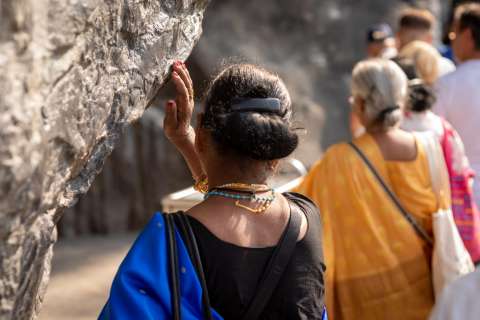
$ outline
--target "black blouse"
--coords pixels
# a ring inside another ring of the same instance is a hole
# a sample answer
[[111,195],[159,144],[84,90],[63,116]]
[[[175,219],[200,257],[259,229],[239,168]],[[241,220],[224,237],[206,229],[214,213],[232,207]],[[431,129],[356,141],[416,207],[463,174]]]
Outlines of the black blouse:
[[[189,216],[190,222],[198,243],[212,307],[226,320],[232,320],[241,319],[256,292],[258,282],[275,247],[255,248],[242,247],[222,241],[213,234],[197,220]],[[298,194],[292,193],[284,193],[285,198],[299,206],[307,218],[308,228],[304,238],[297,242],[293,255],[278,285],[266,307],[260,319],[264,320],[273,319],[277,320],[286,319],[307,319],[312,320],[321,319],[324,303],[324,276],[325,266],[323,262],[323,255],[321,239],[322,233],[318,209],[310,200]]]

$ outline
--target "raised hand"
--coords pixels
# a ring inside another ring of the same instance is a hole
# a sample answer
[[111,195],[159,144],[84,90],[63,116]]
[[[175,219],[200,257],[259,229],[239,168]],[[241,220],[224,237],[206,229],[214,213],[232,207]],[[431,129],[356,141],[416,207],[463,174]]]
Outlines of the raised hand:
[[189,167],[193,177],[197,182],[206,176],[203,169],[197,153],[195,149],[195,132],[191,124],[191,120],[194,106],[194,93],[192,81],[188,71],[184,63],[178,61],[173,65],[172,80],[176,89],[176,98],[167,102],[165,110],[164,129],[165,134],[169,140],[173,143],[183,156]]
[[164,129],[165,134],[170,141],[179,148],[181,148],[186,144],[193,144],[195,136],[191,121],[194,105],[194,93],[192,80],[186,67],[183,62],[178,61],[173,65],[172,80],[176,89],[176,98],[167,102],[165,110]]

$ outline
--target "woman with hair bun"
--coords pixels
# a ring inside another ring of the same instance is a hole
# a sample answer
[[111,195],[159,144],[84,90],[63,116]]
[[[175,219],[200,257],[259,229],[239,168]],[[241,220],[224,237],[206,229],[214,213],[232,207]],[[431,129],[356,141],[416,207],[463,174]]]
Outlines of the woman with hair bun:
[[[321,160],[315,164],[296,191],[310,197],[320,208],[323,225],[323,240],[326,265],[326,305],[331,319],[355,320],[364,319],[426,319],[434,303],[430,261],[432,250],[432,215],[440,208],[448,208],[450,204],[448,195],[439,197],[433,190],[426,149],[422,138],[399,128],[407,96],[407,79],[403,71],[392,61],[377,59],[361,61],[353,69],[351,89],[353,111],[366,129],[366,133],[349,143],[340,143],[329,148]],[[393,199],[394,197],[413,218],[409,222]],[[437,140],[428,140],[437,144]]]
[[440,56],[434,47],[428,44],[414,41],[403,49],[400,55],[399,65],[404,71],[409,79],[408,89],[409,93],[401,128],[407,131],[430,132],[440,141],[450,180],[452,210],[454,219],[465,246],[469,252],[472,259],[476,264],[480,264],[480,213],[474,200],[473,185],[475,173],[471,167],[465,152],[464,145],[458,133],[449,122],[432,112],[432,107],[437,100],[432,86],[438,80],[438,62]]
[[[238,64],[227,67],[216,76],[208,89],[203,109],[198,116],[196,130],[190,125],[193,109],[193,85],[185,64],[179,62],[174,65],[172,77],[177,93],[176,100],[167,102],[164,130],[167,137],[184,157],[196,181],[195,188],[204,193],[204,201],[185,212],[183,216],[190,226],[198,247],[202,272],[197,272],[200,278],[204,276],[203,301],[209,300],[215,319],[324,319],[324,269],[321,238],[322,233],[318,208],[308,199],[296,193],[278,194],[267,182],[274,174],[281,159],[290,155],[298,146],[298,136],[291,122],[292,108],[289,94],[282,80],[276,75],[251,64]],[[114,281],[109,302],[116,300],[115,308],[104,307],[104,312],[125,312],[123,305],[132,303],[128,284],[148,283],[141,290],[146,293],[155,292],[161,275],[148,273],[141,270],[159,270],[156,266],[168,254],[159,250],[153,240],[150,249],[136,243],[120,268]],[[147,309],[157,319],[173,319],[169,307],[164,307],[164,313],[159,314],[159,306],[170,305],[170,301],[153,296],[155,309]],[[156,215],[156,223],[160,225],[172,215],[177,228],[181,224],[178,214]],[[184,305],[194,296],[189,288],[182,292],[182,312],[193,312]],[[132,262],[138,251],[144,252],[147,261],[142,261],[143,269],[139,268]],[[145,319],[137,313],[146,312],[140,301],[130,319]],[[181,319],[200,319],[205,317],[197,315]],[[187,265],[181,274],[190,275]],[[155,236],[160,233],[154,224]]]

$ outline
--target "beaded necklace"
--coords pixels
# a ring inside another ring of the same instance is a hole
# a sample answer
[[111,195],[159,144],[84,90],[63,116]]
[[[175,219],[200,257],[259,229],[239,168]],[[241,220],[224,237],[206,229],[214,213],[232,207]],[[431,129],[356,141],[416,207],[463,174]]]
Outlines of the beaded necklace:
[[[273,188],[269,188],[265,191],[269,191],[269,195],[265,196],[260,196],[255,193],[260,191],[244,190],[239,190],[237,191],[249,192],[249,194],[240,194],[224,191],[223,188],[215,188],[205,194],[204,198],[205,200],[212,196],[218,196],[232,199],[236,200],[235,203],[236,206],[247,210],[253,213],[258,214],[265,212],[270,206],[275,199],[275,193]],[[242,200],[246,200],[258,203],[259,206],[254,208],[244,205],[239,202]],[[228,187],[232,188],[231,183]]]

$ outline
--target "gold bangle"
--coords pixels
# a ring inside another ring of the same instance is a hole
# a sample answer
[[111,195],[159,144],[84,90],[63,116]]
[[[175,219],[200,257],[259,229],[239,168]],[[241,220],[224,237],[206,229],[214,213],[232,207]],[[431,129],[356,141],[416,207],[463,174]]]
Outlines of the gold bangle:
[[205,174],[200,177],[201,178],[195,179],[194,177],[195,182],[194,186],[194,190],[198,191],[204,194],[208,192],[208,178]]

